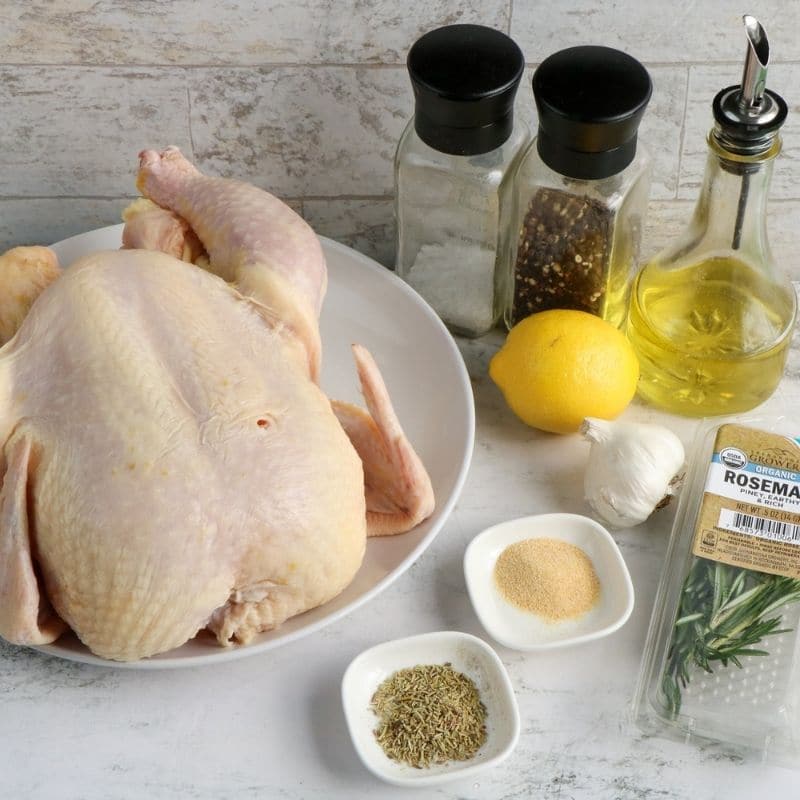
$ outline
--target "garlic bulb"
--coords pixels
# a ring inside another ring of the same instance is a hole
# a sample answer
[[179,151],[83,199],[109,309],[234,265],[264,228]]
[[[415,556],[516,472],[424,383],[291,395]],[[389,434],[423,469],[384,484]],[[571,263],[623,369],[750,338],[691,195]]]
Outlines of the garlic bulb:
[[666,504],[683,477],[679,473],[684,463],[685,455],[681,441],[673,432],[662,426],[653,424],[608,421],[587,417],[579,430],[591,444],[584,486],[586,498],[594,511],[607,523],[618,528],[634,526],[646,520],[655,508]]

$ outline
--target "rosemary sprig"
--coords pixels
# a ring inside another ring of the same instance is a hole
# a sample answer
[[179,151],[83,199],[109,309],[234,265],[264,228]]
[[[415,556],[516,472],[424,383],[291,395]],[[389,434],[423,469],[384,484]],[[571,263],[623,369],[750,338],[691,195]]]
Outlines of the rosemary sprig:
[[782,614],[771,616],[780,606],[800,601],[800,580],[731,566],[701,558],[695,558],[684,583],[662,682],[662,689],[670,716],[676,716],[680,711],[682,696],[681,691],[690,681],[690,667],[696,666],[709,673],[713,672],[711,664],[716,661],[726,668],[730,662],[740,668],[742,656],[767,656],[768,651],[753,647],[768,636],[788,632],[790,628],[781,628]]

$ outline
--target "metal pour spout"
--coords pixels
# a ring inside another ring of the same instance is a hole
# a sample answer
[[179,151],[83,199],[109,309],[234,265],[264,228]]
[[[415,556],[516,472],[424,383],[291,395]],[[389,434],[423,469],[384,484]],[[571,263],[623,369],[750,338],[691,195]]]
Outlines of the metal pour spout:
[[759,114],[765,89],[768,63],[769,59],[769,45],[765,30],[758,20],[750,15],[743,15],[743,21],[748,42],[742,79],[739,101],[739,108],[746,114]]
[[740,249],[750,191],[751,177],[762,169],[763,163],[775,157],[780,149],[779,129],[786,119],[788,108],[783,98],[765,86],[770,53],[769,45],[765,30],[758,20],[750,15],[743,15],[743,20],[747,41],[744,67],[740,86],[728,86],[717,93],[712,104],[715,125],[710,135],[722,154],[734,156],[730,159],[723,157],[720,163],[723,169],[730,173],[741,176],[741,181],[736,218],[732,235],[732,250]]
[[742,155],[754,156],[769,152],[776,140],[778,130],[785,120],[788,108],[784,100],[773,91],[765,87],[770,56],[770,49],[766,33],[760,22],[751,15],[744,15],[743,20],[747,42],[747,47],[740,85],[727,87],[716,94],[712,106],[716,125],[712,135],[724,150]]

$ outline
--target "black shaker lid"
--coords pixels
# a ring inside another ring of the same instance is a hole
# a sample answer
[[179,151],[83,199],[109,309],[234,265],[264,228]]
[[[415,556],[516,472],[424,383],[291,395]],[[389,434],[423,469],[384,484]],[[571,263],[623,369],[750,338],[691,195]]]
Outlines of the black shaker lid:
[[415,129],[421,140],[438,151],[458,155],[472,155],[487,152],[501,146],[512,132],[514,97],[524,70],[524,57],[516,43],[502,32],[480,25],[460,24],[442,27],[429,32],[418,39],[409,51],[407,63],[415,98]]
[[541,159],[554,170],[569,177],[585,179],[599,179],[620,173],[635,157],[638,126],[652,93],[652,83],[648,72],[638,60],[618,50],[600,46],[578,46],[559,51],[545,59],[535,71],[532,82],[539,120],[537,147]]

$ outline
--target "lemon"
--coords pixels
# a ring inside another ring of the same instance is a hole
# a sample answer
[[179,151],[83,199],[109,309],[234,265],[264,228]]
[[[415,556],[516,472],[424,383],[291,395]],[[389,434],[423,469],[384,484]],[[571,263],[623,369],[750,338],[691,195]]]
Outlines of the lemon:
[[576,432],[586,416],[612,419],[621,413],[634,396],[639,375],[639,366],[635,353],[624,335],[611,324],[587,312],[557,309],[541,312],[527,317],[511,330],[503,346],[491,360],[488,372],[502,392],[510,408],[528,425],[554,433]]

